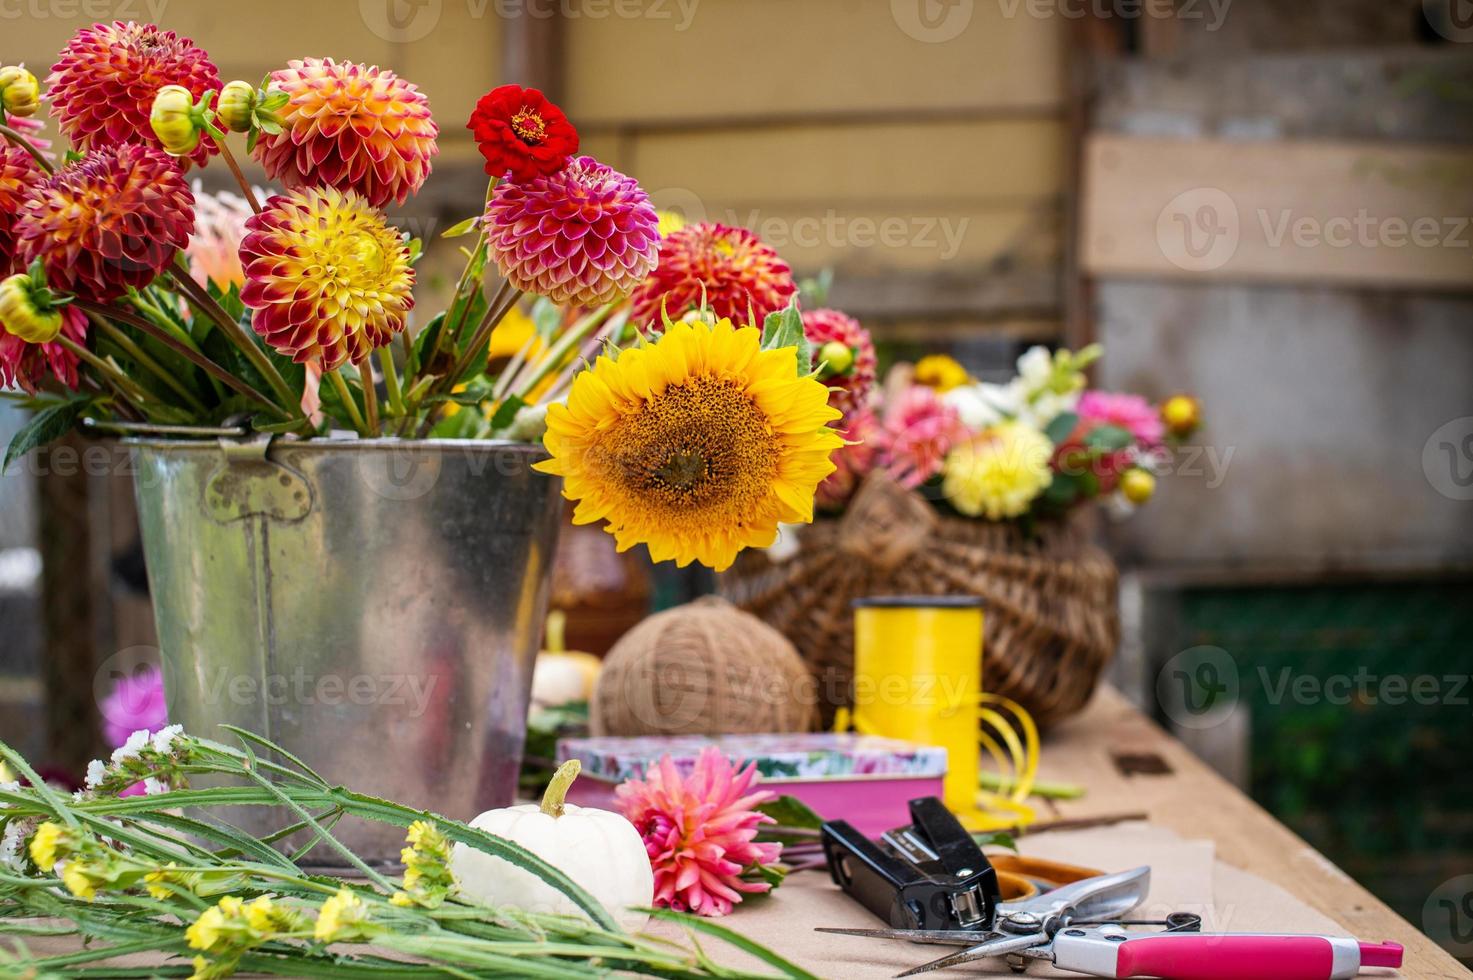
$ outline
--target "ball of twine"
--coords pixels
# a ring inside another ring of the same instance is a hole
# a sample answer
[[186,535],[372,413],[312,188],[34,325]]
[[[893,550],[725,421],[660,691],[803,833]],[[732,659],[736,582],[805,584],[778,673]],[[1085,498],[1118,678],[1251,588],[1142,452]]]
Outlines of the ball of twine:
[[712,596],[651,616],[623,636],[606,657],[591,706],[591,729],[595,735],[664,735],[793,732],[810,730],[817,720],[815,686],[796,648],[777,630],[720,598]]

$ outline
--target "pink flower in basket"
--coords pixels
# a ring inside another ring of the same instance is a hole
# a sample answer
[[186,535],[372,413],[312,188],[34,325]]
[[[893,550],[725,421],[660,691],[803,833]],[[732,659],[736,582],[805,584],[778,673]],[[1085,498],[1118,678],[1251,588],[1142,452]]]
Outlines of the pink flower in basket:
[[655,905],[707,916],[726,916],[742,899],[742,893],[763,893],[772,887],[766,882],[744,880],[743,873],[756,866],[776,862],[781,852],[780,844],[753,841],[761,824],[775,822],[754,809],[775,796],[769,791],[748,792],[758,777],[753,763],[738,771],[714,745],[703,750],[689,776],[682,779],[668,754],[641,780],[628,780],[616,789],[618,806],[643,837],[654,871]]
[[1135,394],[1088,391],[1081,395],[1077,407],[1077,413],[1084,420],[1099,422],[1127,429],[1145,448],[1160,444],[1165,434],[1164,424],[1157,409],[1145,398]]
[[954,407],[942,401],[933,388],[922,386],[912,386],[904,391],[886,415],[883,424],[882,448],[885,469],[900,483],[909,487],[918,486],[939,472],[946,454],[956,445],[968,438],[969,434]]

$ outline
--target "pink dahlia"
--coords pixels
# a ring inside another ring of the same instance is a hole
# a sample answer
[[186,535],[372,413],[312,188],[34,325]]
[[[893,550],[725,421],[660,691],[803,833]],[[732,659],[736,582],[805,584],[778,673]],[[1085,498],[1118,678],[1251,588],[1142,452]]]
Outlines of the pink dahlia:
[[28,152],[8,143],[0,142],[0,279],[22,270],[14,228],[23,200],[32,187],[45,181],[46,175]]
[[954,407],[942,401],[933,388],[923,386],[913,386],[906,389],[886,413],[880,437],[884,468],[900,483],[909,487],[917,486],[939,473],[946,454],[956,445],[968,439],[970,435]]
[[[66,388],[75,390],[78,385],[78,357],[58,342],[30,343],[10,333],[0,323],[0,388],[18,387],[32,395],[38,392],[49,377],[55,379]],[[85,345],[87,333],[87,321],[85,315],[72,304],[62,308],[61,334],[79,345]]]
[[876,352],[869,333],[853,318],[837,310],[821,309],[801,313],[805,336],[818,356],[828,344],[837,343],[848,349],[850,362],[843,370],[821,378],[830,388],[830,404],[840,410],[846,418],[869,403],[876,379]]
[[657,211],[637,182],[588,156],[581,156],[553,175],[534,178],[525,183],[502,182],[496,187],[484,217],[489,253],[504,277],[517,287],[558,303],[594,306],[619,298],[639,284],[655,266],[659,245]]
[[13,228],[25,265],[39,256],[51,288],[104,302],[125,294],[128,288],[148,285],[187,243],[194,227],[194,198],[180,171],[163,151],[132,142],[93,150],[80,160],[65,167],[28,194]]
[[676,231],[660,242],[658,266],[631,296],[634,323],[643,326],[660,324],[662,307],[673,320],[700,306],[703,299],[718,318],[730,318],[736,323],[747,324],[751,314],[759,327],[765,317],[786,307],[798,288],[788,264],[748,229],[715,223],[696,223]]
[[642,780],[629,780],[616,789],[618,808],[642,835],[654,870],[655,905],[707,916],[727,915],[742,899],[742,893],[764,893],[772,887],[765,882],[744,880],[743,872],[779,859],[781,844],[754,842],[760,825],[775,822],[754,809],[776,795],[766,791],[748,792],[758,778],[754,764],[738,771],[715,746],[704,749],[690,775],[682,780],[668,755]]
[[127,675],[122,676],[100,706],[103,717],[104,733],[110,745],[115,748],[122,746],[133,732],[140,730],[157,731],[168,725],[167,709],[162,672],[157,665],[149,664]]
[[[67,42],[47,80],[48,96],[61,129],[77,149],[90,150],[130,142],[142,142],[163,149],[148,121],[156,93],[165,85],[181,85],[197,100],[206,92],[221,88],[219,73],[205,52],[188,39],[150,24],[117,22],[83,28]],[[212,140],[203,140],[187,158],[202,166],[217,149]]]
[[328,59],[312,58],[290,61],[287,68],[273,72],[268,87],[288,94],[289,103],[276,113],[284,130],[279,134],[262,134],[252,153],[271,179],[280,181],[289,191],[322,186],[355,191],[379,208],[392,201],[402,204],[423,185],[431,170],[431,160],[438,152],[438,127],[432,118],[428,101],[417,87],[387,70]]
[[223,289],[244,286],[244,274],[239,253],[240,245],[245,235],[247,220],[254,214],[247,199],[229,191],[206,192],[197,180],[192,187],[196,202],[196,229],[186,248],[186,256],[192,277],[204,287],[212,281]]
[[1157,409],[1145,398],[1134,394],[1087,391],[1080,396],[1076,410],[1081,419],[1116,426],[1130,432],[1141,445],[1151,447],[1160,444],[1165,434],[1165,425]]
[[41,135],[45,129],[45,121],[40,118],[24,118],[5,113],[4,118],[4,124],[22,135],[47,158],[54,161],[56,156],[51,150],[52,144],[51,140]]

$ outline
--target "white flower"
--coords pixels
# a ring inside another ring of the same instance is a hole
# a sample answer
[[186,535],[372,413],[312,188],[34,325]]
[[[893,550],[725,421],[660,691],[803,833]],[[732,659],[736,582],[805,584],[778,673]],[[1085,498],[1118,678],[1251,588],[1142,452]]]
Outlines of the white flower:
[[777,528],[777,534],[773,544],[767,547],[766,552],[768,559],[776,564],[786,562],[796,555],[800,551],[799,535],[801,531],[801,525],[780,523]]
[[1064,413],[1073,411],[1079,400],[1079,392],[1060,394],[1049,391],[1043,391],[1034,396],[1031,402],[1024,405],[1017,416],[1019,420],[1037,429],[1044,430],[1055,418]]
[[0,839],[0,864],[13,870],[21,870],[24,864],[24,842],[34,831],[35,827],[39,825],[39,817],[24,818],[7,821],[3,835]]
[[970,431],[979,432],[1008,418],[1015,417],[1022,407],[1021,391],[1015,383],[1006,386],[987,383],[978,383],[956,387],[941,396],[942,401],[956,410],[961,421]]
[[1018,377],[1026,391],[1034,392],[1048,385],[1052,381],[1054,370],[1054,359],[1046,347],[1039,345],[1035,345],[1027,350],[1017,361]]
[[136,757],[149,743],[150,734],[145,728],[132,733],[121,747],[117,748],[110,757],[113,763],[121,763]]
[[163,793],[168,792],[169,788],[166,784],[151,776],[144,779],[144,795],[157,795]]
[[100,760],[93,760],[87,765],[85,785],[88,789],[94,789],[102,783],[106,776],[107,766]]
[[152,736],[152,749],[161,754],[168,754],[175,740],[184,733],[183,725],[168,725]]

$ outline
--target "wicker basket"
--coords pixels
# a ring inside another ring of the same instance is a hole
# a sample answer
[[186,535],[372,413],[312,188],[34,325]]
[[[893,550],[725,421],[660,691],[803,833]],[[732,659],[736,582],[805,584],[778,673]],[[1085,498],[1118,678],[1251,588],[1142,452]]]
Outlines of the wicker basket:
[[1119,641],[1118,574],[1112,559],[1092,542],[1087,517],[1078,513],[1068,521],[1042,525],[1029,537],[1013,526],[939,515],[922,497],[877,474],[867,480],[841,519],[820,519],[800,530],[797,554],[776,563],[763,551],[747,551],[721,579],[722,594],[777,627],[794,643],[816,675],[825,725],[849,698],[853,659],[853,599],[870,595],[976,595],[986,599],[984,685],[987,690],[1016,699],[1044,726],[1078,712],[1087,702]]

